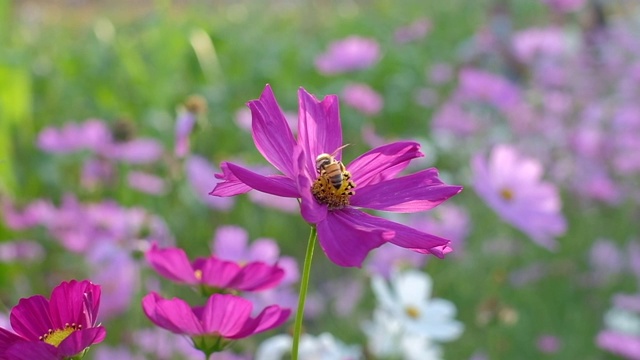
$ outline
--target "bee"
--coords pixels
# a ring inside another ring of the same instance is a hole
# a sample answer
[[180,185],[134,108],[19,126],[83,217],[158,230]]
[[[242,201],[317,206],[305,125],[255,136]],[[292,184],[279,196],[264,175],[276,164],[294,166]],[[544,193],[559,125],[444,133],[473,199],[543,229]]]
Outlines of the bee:
[[340,150],[349,145],[347,144],[342,146],[337,149],[331,154],[324,153],[319,155],[316,159],[316,168],[319,175],[325,175],[329,178],[330,182],[335,189],[339,189],[342,185],[345,178],[346,169],[344,165],[341,161],[335,159],[334,155]]
[[349,198],[355,194],[354,189],[355,185],[351,178],[351,174],[346,169],[343,163],[334,157],[336,153],[347,145],[345,145],[335,150],[332,154],[322,153],[316,159],[316,168],[319,175],[311,188],[311,192],[319,203],[328,205],[329,209],[339,209],[343,208],[349,204]]

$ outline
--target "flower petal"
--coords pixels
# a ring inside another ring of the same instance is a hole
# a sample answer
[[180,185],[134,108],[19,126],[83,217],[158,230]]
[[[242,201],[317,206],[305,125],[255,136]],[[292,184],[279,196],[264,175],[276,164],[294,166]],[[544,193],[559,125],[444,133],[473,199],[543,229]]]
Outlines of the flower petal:
[[[297,160],[297,184],[300,194],[300,205],[302,217],[309,223],[316,224],[322,221],[326,218],[328,211],[327,206],[318,203],[311,192],[312,180],[308,170],[304,168],[306,159],[304,151],[299,147],[296,151],[295,157]],[[315,175],[315,170],[313,170],[313,174]]]
[[449,240],[433,235],[419,231],[410,227],[397,223],[350,208],[345,208],[339,212],[351,223],[363,228],[376,229],[381,232],[384,240],[401,247],[410,249],[423,254],[430,253],[441,258],[447,252],[442,250],[451,242]]
[[234,281],[234,288],[244,291],[256,291],[265,290],[277,286],[281,281],[285,274],[284,270],[277,266],[272,266],[262,262],[253,262],[244,266]]
[[[231,163],[227,163],[229,170],[242,182],[253,189],[263,192],[279,196],[296,198],[300,196],[298,192],[297,187],[293,180],[285,176],[279,175],[264,176]],[[216,196],[217,185],[213,192]]]
[[43,342],[20,342],[22,343],[17,343],[12,346],[3,353],[1,359],[20,360],[32,360],[36,359],[41,360],[58,360],[62,358],[57,352],[56,347]]
[[96,327],[75,331],[61,342],[58,348],[58,354],[67,357],[74,356],[93,344],[96,344],[102,342],[106,336],[106,331],[103,326]]
[[230,171],[228,166],[229,162],[223,162],[220,167],[223,172],[222,174],[215,174],[215,177],[224,181],[216,183],[214,189],[208,195],[224,197],[233,196],[245,193],[251,190],[252,188],[244,183],[240,180]]
[[156,325],[177,334],[198,335],[203,334],[202,326],[190,307],[186,302],[178,298],[168,299],[164,299],[153,291],[142,298],[142,305],[145,315]]
[[385,211],[402,212],[406,213],[422,211],[431,209],[463,190],[461,186],[447,185],[443,183],[438,177],[438,171],[434,168],[430,168],[410,175],[384,181],[369,185],[362,188],[357,188],[355,193],[350,200],[352,206],[362,207],[372,209]]
[[[299,101],[299,126],[298,143],[303,149],[306,155],[307,169],[315,169],[315,158],[322,153],[332,153],[342,146],[342,133],[340,120],[338,99],[336,95],[328,95],[320,102],[312,95],[302,88],[300,88],[298,93]],[[341,151],[338,150],[334,156],[338,159],[341,159]]]
[[27,340],[26,339],[11,332],[3,328],[0,328],[0,354],[1,354],[5,351],[12,345],[19,342],[26,342]]
[[149,264],[157,273],[166,278],[176,282],[194,285],[198,283],[198,281],[195,276],[193,267],[188,258],[184,250],[179,248],[171,248],[159,249],[155,243],[154,243],[149,251],[146,252],[145,256]]
[[198,262],[197,268],[202,271],[202,278],[201,280],[202,284],[212,287],[223,288],[231,288],[236,289],[234,286],[235,280],[239,275],[241,268],[237,263],[230,261],[226,261],[212,257],[204,259],[199,259]]
[[21,299],[18,304],[11,310],[10,321],[12,329],[19,335],[30,340],[36,340],[50,329],[54,328],[49,311],[49,303],[47,299],[40,295],[36,295],[25,299]]
[[253,305],[250,301],[234,295],[222,294],[214,294],[208,300],[202,312],[202,321],[205,333],[218,333],[225,338],[229,338],[235,335],[241,331],[250,317]]
[[382,245],[385,241],[383,232],[386,230],[376,227],[368,226],[358,221],[359,213],[365,214],[360,211],[355,209],[346,208],[338,211],[330,211],[325,219],[317,224],[318,237],[320,245],[331,261],[341,266],[350,267],[360,267],[367,254],[373,249]]
[[283,309],[276,305],[267,306],[255,319],[250,319],[246,323],[242,330],[230,338],[235,339],[243,338],[258,333],[272,329],[281,325],[287,320],[291,312],[290,309]]
[[280,171],[288,177],[293,177],[294,173],[292,159],[293,149],[296,145],[295,139],[283,113],[277,102],[270,86],[266,85],[259,99],[251,101],[248,104],[252,114],[252,133],[255,144],[257,148],[264,157]]
[[419,149],[420,145],[416,142],[408,141],[401,141],[388,144],[375,148],[363,154],[347,165],[347,170],[351,171],[352,179],[358,188],[359,188],[385,180],[393,177],[406,168],[406,167],[412,159],[425,156]]

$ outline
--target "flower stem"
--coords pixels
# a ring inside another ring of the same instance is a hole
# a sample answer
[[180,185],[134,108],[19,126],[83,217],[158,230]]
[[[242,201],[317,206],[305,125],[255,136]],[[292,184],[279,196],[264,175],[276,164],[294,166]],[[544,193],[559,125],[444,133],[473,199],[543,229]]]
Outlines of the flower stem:
[[312,259],[316,241],[317,239],[317,234],[316,227],[312,226],[307,246],[300,287],[299,297],[294,327],[292,348],[291,355],[292,360],[298,360],[298,352],[299,342],[302,330],[302,325],[304,312],[304,308],[309,282]]

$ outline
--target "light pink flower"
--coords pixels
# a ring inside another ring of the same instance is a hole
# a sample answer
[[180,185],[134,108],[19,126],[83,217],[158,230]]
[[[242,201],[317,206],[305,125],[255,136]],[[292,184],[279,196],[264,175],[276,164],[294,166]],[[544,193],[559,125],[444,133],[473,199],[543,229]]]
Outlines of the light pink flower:
[[383,97],[366,84],[348,84],[343,90],[343,97],[346,104],[366,115],[372,116],[377,114],[383,109]]
[[500,145],[493,148],[488,160],[479,154],[472,159],[473,185],[476,192],[502,219],[524,232],[536,243],[551,250],[555,249],[557,245],[555,237],[562,235],[566,229],[566,221],[561,212],[561,200],[556,187],[552,184],[542,180],[543,169],[541,163],[534,159],[522,156],[514,147],[507,145]]
[[319,72],[329,75],[369,68],[379,61],[381,56],[379,43],[374,39],[357,36],[351,36],[346,38],[332,43],[326,52],[318,56],[315,61],[315,65]]

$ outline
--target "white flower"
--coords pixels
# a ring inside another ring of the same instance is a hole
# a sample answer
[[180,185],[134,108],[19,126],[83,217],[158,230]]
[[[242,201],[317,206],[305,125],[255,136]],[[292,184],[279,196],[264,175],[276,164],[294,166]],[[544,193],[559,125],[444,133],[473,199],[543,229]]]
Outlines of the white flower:
[[[306,334],[301,335],[298,354],[300,359],[309,360],[357,360],[362,358],[361,349],[357,346],[348,346],[337,340],[329,333],[323,333],[316,337]],[[292,337],[283,333],[268,339],[261,343],[256,352],[255,356],[255,360],[281,360],[290,352],[292,345]]]
[[388,313],[399,322],[401,327],[406,334],[424,335],[429,339],[435,341],[451,341],[457,339],[463,331],[463,324],[453,319],[456,312],[455,305],[450,301],[442,299],[431,299],[432,280],[427,274],[413,270],[409,270],[400,273],[396,272],[392,274],[389,287],[383,278],[375,276],[372,280],[372,286],[379,303],[380,309]]
[[406,360],[442,360],[441,348],[436,344],[432,343],[427,336],[420,334],[411,334],[405,332],[400,321],[388,312],[378,309],[374,313],[374,320],[364,324],[363,329],[368,337],[368,350],[377,357],[390,358],[400,358]]

